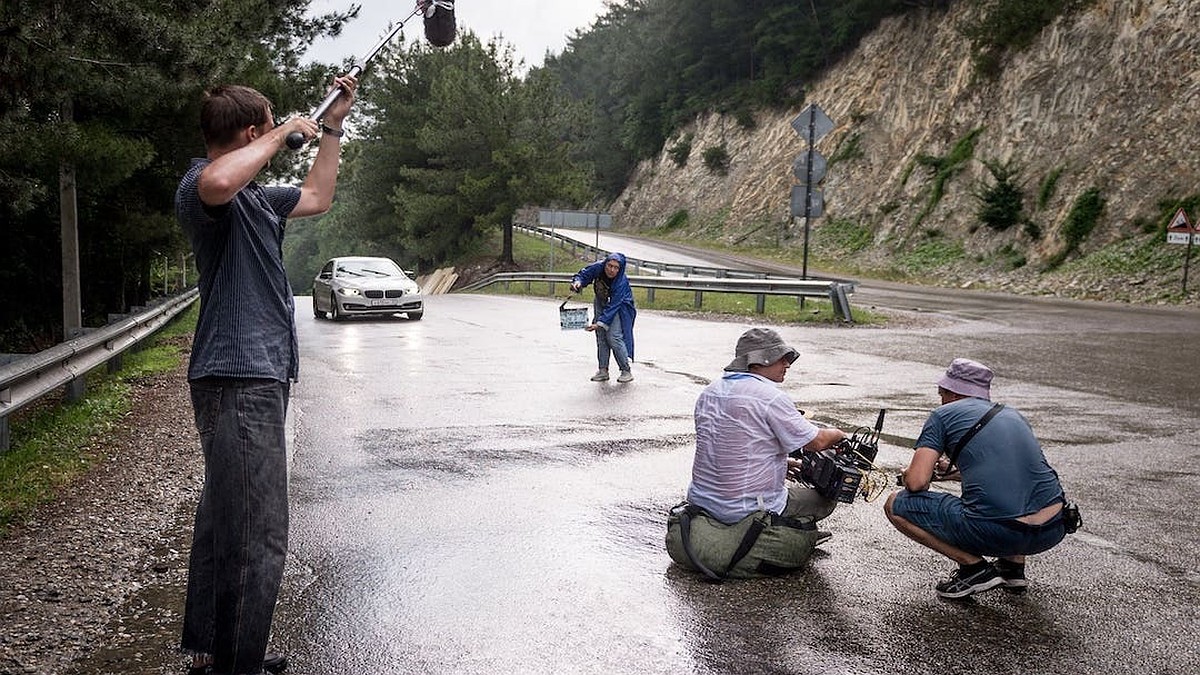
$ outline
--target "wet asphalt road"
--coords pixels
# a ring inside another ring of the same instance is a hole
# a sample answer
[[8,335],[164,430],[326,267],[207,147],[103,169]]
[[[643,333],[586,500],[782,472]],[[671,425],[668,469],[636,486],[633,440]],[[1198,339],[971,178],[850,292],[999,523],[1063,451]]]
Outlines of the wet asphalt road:
[[1196,673],[1200,574],[1196,570],[1200,375],[1200,313],[920,291],[863,284],[851,301],[912,309],[921,320],[900,328],[781,327],[780,332],[803,352],[783,387],[812,418],[848,429],[872,423],[879,408],[889,409],[879,464],[894,473],[907,464],[909,444],[936,398],[933,382],[952,356],[976,357],[996,368],[995,397],[1025,412],[1084,515],[1085,530],[1028,564],[1032,588],[1024,597],[994,591],[967,602],[941,602],[931,590],[952,565],[903,538],[885,522],[879,500],[842,506],[824,523],[834,534],[802,575],[713,586],[672,566],[663,547],[665,511],[682,497],[690,474],[694,398],[730,359],[735,338],[750,324],[709,322],[642,311],[638,319],[635,382],[592,384],[596,350],[591,333],[559,330],[554,300],[469,295],[430,297],[424,321],[358,320],[335,324],[313,319],[305,298],[297,299],[303,374],[293,391],[291,552],[272,644],[290,654],[295,675],[363,673],[1116,673]]

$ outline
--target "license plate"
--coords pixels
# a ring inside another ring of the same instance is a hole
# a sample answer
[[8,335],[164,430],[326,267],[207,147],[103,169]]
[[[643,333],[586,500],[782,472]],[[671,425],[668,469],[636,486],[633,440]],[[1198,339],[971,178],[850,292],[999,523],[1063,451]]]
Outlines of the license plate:
[[370,299],[370,306],[386,306],[394,303],[388,299]]

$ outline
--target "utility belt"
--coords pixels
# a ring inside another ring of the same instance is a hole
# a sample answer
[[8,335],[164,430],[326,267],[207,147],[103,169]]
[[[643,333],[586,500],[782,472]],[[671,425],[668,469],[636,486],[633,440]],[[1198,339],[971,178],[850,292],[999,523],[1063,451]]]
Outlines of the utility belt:
[[798,570],[805,564],[816,544],[818,536],[815,524],[811,519],[792,519],[764,510],[756,511],[734,524],[725,524],[685,500],[668,511],[666,546],[672,560],[683,567],[703,573],[708,580],[719,583],[728,578],[749,578],[779,576]]

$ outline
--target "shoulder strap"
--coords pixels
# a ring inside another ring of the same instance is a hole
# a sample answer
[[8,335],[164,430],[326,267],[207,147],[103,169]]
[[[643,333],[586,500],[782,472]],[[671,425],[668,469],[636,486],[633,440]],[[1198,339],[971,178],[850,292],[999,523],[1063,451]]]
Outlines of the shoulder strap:
[[955,466],[958,456],[965,447],[973,438],[1005,405],[1001,403],[996,403],[992,408],[979,419],[974,426],[969,429],[959,440],[948,457],[948,471]]
[[755,518],[746,532],[722,574],[717,574],[702,563],[695,554],[691,546],[690,537],[691,520],[693,515],[698,515],[704,513],[702,509],[693,505],[689,504],[680,513],[680,526],[681,542],[685,553],[692,564],[714,583],[722,583],[728,573],[753,547],[765,526],[759,519]]

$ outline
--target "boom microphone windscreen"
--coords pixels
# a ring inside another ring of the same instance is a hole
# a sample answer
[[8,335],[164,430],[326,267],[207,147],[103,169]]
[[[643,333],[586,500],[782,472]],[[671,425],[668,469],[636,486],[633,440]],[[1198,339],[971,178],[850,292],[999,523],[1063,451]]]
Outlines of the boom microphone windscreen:
[[424,29],[427,40],[434,46],[443,47],[450,45],[454,39],[456,31],[454,8],[454,0],[426,0],[427,4],[424,15]]

